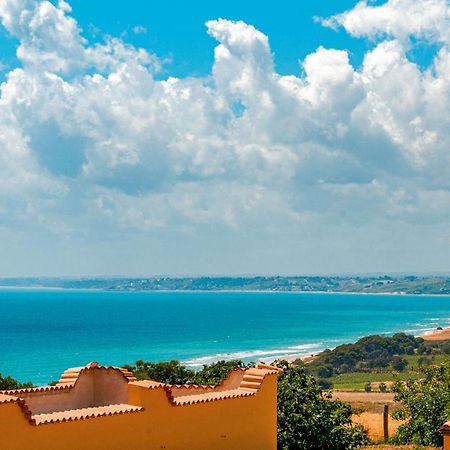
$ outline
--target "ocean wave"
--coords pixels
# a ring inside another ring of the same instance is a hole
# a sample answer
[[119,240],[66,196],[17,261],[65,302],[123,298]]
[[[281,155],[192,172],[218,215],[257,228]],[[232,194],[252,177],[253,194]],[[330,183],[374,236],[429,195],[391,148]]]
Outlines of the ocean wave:
[[253,359],[257,359],[260,361],[271,362],[282,357],[297,356],[305,356],[326,349],[323,342],[318,343],[304,344],[277,349],[265,350],[260,349],[225,353],[221,353],[189,359],[181,362],[184,364],[191,367],[200,367],[205,364],[210,364],[222,360],[230,360],[239,359],[245,361],[249,361]]
[[[223,360],[227,361],[237,359],[247,362],[252,361],[262,361],[269,363],[281,358],[297,356],[301,357],[320,352],[328,348],[332,349],[343,343],[343,339],[327,339],[327,340],[314,343],[294,345],[276,349],[268,349],[266,350],[260,349],[236,351],[237,352],[220,353],[204,356],[196,357],[182,361],[182,363],[190,367],[195,368],[201,367],[206,364],[211,364],[218,361]],[[416,336],[426,334],[435,330],[437,325],[441,325],[450,324],[450,319],[442,319],[432,318],[424,323],[411,323],[410,328],[404,329],[401,332],[414,335]],[[400,330],[389,330],[376,333],[385,336],[391,336]],[[361,336],[365,336],[364,332]]]

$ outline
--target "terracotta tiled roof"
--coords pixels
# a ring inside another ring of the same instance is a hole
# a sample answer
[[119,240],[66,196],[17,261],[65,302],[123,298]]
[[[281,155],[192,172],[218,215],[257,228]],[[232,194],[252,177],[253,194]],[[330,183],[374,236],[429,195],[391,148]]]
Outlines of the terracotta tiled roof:
[[21,409],[25,417],[32,423],[31,414],[31,412],[28,407],[25,401],[24,400],[17,397],[0,393],[0,406],[1,404],[12,403],[16,403]]
[[222,391],[208,392],[200,394],[196,394],[188,395],[177,397],[172,400],[173,404],[178,406],[181,405],[187,405],[192,404],[209,402],[219,400],[250,396],[254,395],[254,393],[250,391],[241,389],[232,389],[234,390]]
[[143,380],[141,381],[137,381],[132,383],[146,388],[151,389],[159,388],[167,386],[166,384],[150,380]]
[[39,425],[47,423],[52,423],[79,420],[103,416],[108,416],[143,411],[144,407],[126,404],[115,404],[104,406],[83,408],[49,413],[32,415],[32,414],[24,400],[14,396],[4,394],[0,394],[0,404],[13,403],[17,403],[25,416],[32,425]]
[[88,419],[103,416],[107,416],[143,411],[142,407],[125,404],[115,404],[113,405],[85,408],[35,415],[30,418],[37,425],[48,423],[64,422],[68,421]]
[[24,393],[41,392],[55,391],[58,390],[67,389],[73,387],[73,385],[57,385],[53,386],[47,386],[28,388],[19,389],[4,391],[0,391],[5,394],[10,395],[19,395]]
[[96,362],[92,362],[83,367],[72,368],[68,369],[62,374],[60,379],[55,386],[46,386],[2,391],[4,394],[19,395],[22,393],[43,392],[54,391],[64,389],[72,388],[75,384],[81,372],[82,372],[94,369],[107,370],[117,370],[121,372],[125,379],[129,382],[137,381],[136,379],[130,371],[119,367],[111,366],[101,366]]
[[92,362],[83,367],[70,368],[65,371],[61,376],[60,380],[58,381],[57,386],[74,385],[79,376],[81,372],[86,371],[91,369],[112,370],[119,370],[128,381],[136,381],[136,379],[131,372],[126,369],[118,367],[112,366],[101,366],[96,362]]
[[442,433],[443,432],[448,432],[446,433],[450,432],[450,420],[445,423],[444,424],[441,428]]
[[12,396],[0,393],[0,404],[16,402],[17,401],[17,397]]

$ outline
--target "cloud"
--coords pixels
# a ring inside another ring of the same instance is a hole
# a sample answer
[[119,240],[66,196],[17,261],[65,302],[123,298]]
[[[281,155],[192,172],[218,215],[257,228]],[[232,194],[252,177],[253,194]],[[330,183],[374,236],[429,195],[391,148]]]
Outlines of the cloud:
[[441,42],[450,43],[450,6],[447,0],[390,0],[379,6],[373,6],[366,0],[362,0],[355,7],[348,11],[325,19],[321,19],[322,24],[334,28],[341,26],[353,36],[374,38],[380,36],[390,36],[400,40],[405,41],[412,37]]
[[[1,88],[0,106],[1,214],[17,225],[34,219],[39,226],[58,234],[87,233],[94,229],[114,234],[121,230],[132,233],[199,233],[207,226],[223,227],[237,233],[300,233],[324,223],[367,228],[367,232],[382,223],[413,223],[425,215],[436,223],[448,215],[450,124],[450,55],[448,45],[448,4],[443,0],[391,0],[378,7],[360,1],[353,9],[323,21],[329,26],[343,26],[353,37],[382,37],[365,56],[361,69],[351,67],[348,52],[320,47],[302,61],[302,74],[285,76],[276,72],[268,36],[244,22],[221,19],[207,22],[207,31],[217,42],[211,76],[158,79],[155,75],[162,64],[156,55],[110,36],[100,43],[86,41],[68,3],[31,0],[0,0],[0,19],[6,30],[20,41],[16,52],[21,66],[10,70]],[[406,41],[413,35],[442,45],[430,68],[422,69],[408,59]]]
[[148,31],[144,26],[140,25],[135,25],[132,30],[134,34],[146,34]]

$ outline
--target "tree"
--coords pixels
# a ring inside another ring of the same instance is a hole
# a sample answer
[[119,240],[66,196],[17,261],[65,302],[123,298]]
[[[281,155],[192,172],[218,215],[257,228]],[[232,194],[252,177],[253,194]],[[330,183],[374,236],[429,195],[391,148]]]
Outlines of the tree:
[[133,365],[125,365],[124,368],[129,369],[138,380],[148,379],[169,384],[188,384],[211,385],[216,385],[226,378],[230,371],[237,368],[247,368],[255,364],[244,364],[241,360],[219,361],[210,365],[204,365],[202,369],[197,372],[186,367],[176,360],[155,363],[139,360]]
[[440,427],[450,418],[450,363],[442,365],[422,368],[423,378],[416,380],[411,380],[407,382],[396,382],[391,389],[396,393],[395,400],[401,403],[402,407],[393,413],[393,417],[400,420],[406,420],[407,422],[399,426],[395,438],[396,443],[404,444],[410,443],[418,445],[442,446],[442,437],[439,431]]
[[332,368],[334,374],[356,371],[364,372],[377,368],[382,369],[386,368],[391,364],[392,360],[400,355],[420,353],[423,354],[434,351],[440,354],[446,351],[450,352],[450,345],[444,349],[442,344],[436,343],[427,343],[421,338],[417,338],[402,333],[398,333],[390,337],[385,337],[376,335],[364,337],[355,343],[341,345],[332,350],[324,351],[308,364],[308,371],[320,377],[325,377],[324,373]]
[[318,372],[318,376],[322,378],[329,378],[333,376],[333,367],[330,365],[327,365],[319,367]]
[[293,367],[285,363],[279,363],[283,370],[278,379],[278,450],[350,450],[358,448],[367,442],[366,432],[361,425],[353,426],[351,420],[352,410],[350,405],[337,400],[331,400],[331,394],[323,391],[313,376],[307,375],[303,367]]
[[226,378],[230,371],[239,368],[247,368],[255,364],[245,364],[240,360],[231,360],[229,361],[219,361],[210,365],[204,365],[202,370],[201,370],[195,374],[192,380],[193,384],[204,385],[215,385],[220,384],[221,381]]
[[407,367],[408,363],[403,357],[399,356],[394,356],[392,359],[392,366],[395,371],[402,372]]
[[155,363],[138,360],[135,365],[126,365],[125,368],[131,371],[138,380],[148,379],[169,384],[185,384],[190,382],[195,375],[194,371],[185,367],[178,361],[174,360],[166,362],[161,362]]
[[17,389],[28,388],[33,386],[31,382],[25,383],[21,383],[9,376],[4,377],[3,378],[1,372],[0,375],[0,390],[13,390]]
[[382,381],[379,385],[379,390],[382,394],[383,393],[387,392],[388,389],[386,384],[383,382]]
[[364,387],[365,392],[369,392],[368,393],[372,391],[372,387],[370,382],[367,382],[364,386]]

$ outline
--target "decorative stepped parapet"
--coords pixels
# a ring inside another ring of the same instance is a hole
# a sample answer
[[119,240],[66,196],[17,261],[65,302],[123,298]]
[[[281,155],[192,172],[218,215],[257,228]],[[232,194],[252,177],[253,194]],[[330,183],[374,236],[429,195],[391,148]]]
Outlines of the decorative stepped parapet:
[[281,370],[271,366],[259,365],[253,368],[233,370],[218,386],[172,385],[148,380],[139,381],[129,372],[121,368],[101,366],[95,362],[82,367],[65,370],[57,385],[0,392],[0,449],[11,450],[96,450],[100,449],[119,450],[130,447],[136,450],[158,450],[162,449],[181,450],[227,450],[244,448],[248,450],[276,450],[277,410],[277,375]]
[[245,369],[236,369],[230,372],[225,380],[220,384],[216,386],[180,385],[173,385],[144,380],[129,383],[133,386],[149,389],[163,389],[169,401],[173,406],[190,405],[198,403],[203,403],[234,398],[245,397],[256,395],[263,383],[266,376],[281,373],[282,369],[262,364],[258,364],[255,368]]
[[122,372],[123,376],[129,381],[136,381],[136,379],[131,372],[126,369],[120,367],[110,366],[101,366],[96,362],[92,362],[83,367],[70,368],[63,372],[56,386],[74,385],[81,373],[85,371],[93,369],[108,370],[116,370]]

